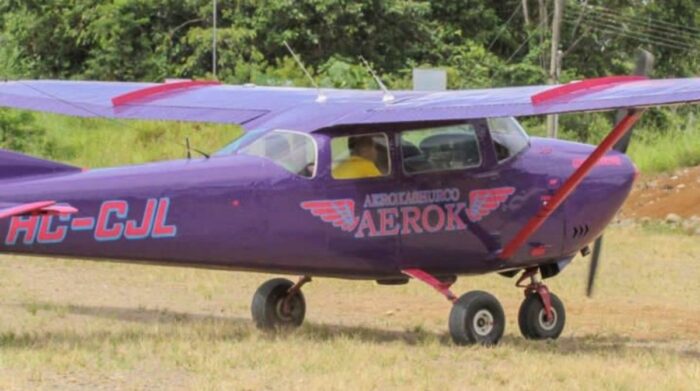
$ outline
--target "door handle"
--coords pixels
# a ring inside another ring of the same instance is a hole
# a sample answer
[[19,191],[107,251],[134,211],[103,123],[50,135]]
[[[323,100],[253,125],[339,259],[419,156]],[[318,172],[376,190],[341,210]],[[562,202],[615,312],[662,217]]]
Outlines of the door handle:
[[476,174],[474,177],[478,179],[488,179],[495,180],[499,178],[500,178],[500,174],[496,172],[488,172],[484,173]]

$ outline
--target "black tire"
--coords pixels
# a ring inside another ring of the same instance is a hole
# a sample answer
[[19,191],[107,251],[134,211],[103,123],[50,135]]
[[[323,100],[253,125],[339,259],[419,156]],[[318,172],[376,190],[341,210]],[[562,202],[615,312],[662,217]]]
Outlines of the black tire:
[[[299,327],[303,322],[305,315],[306,308],[304,296],[301,291],[297,291],[287,299],[289,290],[294,284],[293,282],[282,278],[278,278],[267,281],[258,288],[253,297],[251,308],[252,316],[256,326],[262,330],[272,330],[280,328],[292,328]],[[289,300],[288,305],[288,311],[284,311],[284,303],[285,299]]]
[[566,317],[565,309],[560,299],[551,292],[550,297],[554,319],[550,322],[547,322],[543,303],[538,293],[530,293],[525,299],[520,307],[518,318],[519,327],[522,334],[526,339],[538,340],[549,339],[557,339],[563,331],[565,325]]
[[449,319],[449,329],[451,337],[455,344],[460,345],[466,345],[479,344],[488,346],[497,344],[503,335],[505,328],[505,315],[502,307],[498,300],[491,294],[481,291],[473,291],[465,294],[458,299],[454,304],[451,311]]

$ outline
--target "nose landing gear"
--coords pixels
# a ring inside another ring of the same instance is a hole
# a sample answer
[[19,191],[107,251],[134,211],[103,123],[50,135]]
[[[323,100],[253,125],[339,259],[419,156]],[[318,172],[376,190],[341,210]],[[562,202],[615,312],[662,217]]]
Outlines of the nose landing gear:
[[[532,268],[526,270],[516,284],[517,287],[524,288],[525,298],[519,309],[518,322],[521,333],[526,339],[540,340],[545,339],[557,339],[560,335],[565,325],[566,315],[563,304],[557,296],[550,292],[546,285],[541,282],[537,275],[537,268]],[[530,283],[526,285],[521,284],[528,278],[530,278]]]

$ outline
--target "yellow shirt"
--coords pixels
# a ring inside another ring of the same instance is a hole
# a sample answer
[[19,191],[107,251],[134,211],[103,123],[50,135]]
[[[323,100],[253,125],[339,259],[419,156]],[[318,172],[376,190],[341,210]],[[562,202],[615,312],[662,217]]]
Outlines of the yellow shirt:
[[337,165],[332,171],[333,178],[338,179],[351,179],[362,178],[377,177],[383,175],[372,161],[359,156],[351,156]]

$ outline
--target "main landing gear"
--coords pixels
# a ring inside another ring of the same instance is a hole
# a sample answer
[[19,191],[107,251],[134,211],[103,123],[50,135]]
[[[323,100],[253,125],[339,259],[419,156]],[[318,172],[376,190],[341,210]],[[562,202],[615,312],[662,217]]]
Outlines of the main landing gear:
[[[458,298],[449,290],[457,278],[438,278],[420,269],[408,269],[401,272],[431,286],[453,303],[448,322],[451,338],[457,345],[466,345],[479,344],[488,346],[497,344],[503,336],[505,328],[505,314],[499,301],[491,294],[481,291],[471,291]],[[558,338],[564,328],[566,316],[564,307],[559,298],[548,290],[538,277],[538,268],[531,268],[524,271],[515,286],[524,289],[525,297],[518,314],[518,322],[521,333],[527,339],[537,340]],[[302,286],[311,281],[311,277],[303,276],[295,283],[286,279],[278,278],[270,280],[261,285],[255,293],[252,303],[252,316],[257,327],[264,330],[299,327],[303,322],[306,310],[305,300],[301,290]],[[528,284],[523,284],[527,279],[531,279]]]
[[253,320],[258,328],[264,330],[273,330],[281,328],[295,328],[300,326],[303,322],[305,316],[306,308],[305,300],[301,290],[302,286],[311,281],[311,277],[303,276],[295,283],[283,278],[278,278],[267,281],[258,288],[254,295],[251,307]]
[[[461,345],[479,344],[488,346],[497,344],[503,335],[505,327],[505,315],[502,307],[498,300],[491,294],[481,291],[471,291],[458,298],[449,290],[455,279],[441,280],[419,269],[403,270],[403,273],[426,283],[434,288],[454,304],[449,317],[449,331],[454,343]],[[524,288],[526,297],[521,306],[519,312],[518,321],[521,332],[525,338],[534,340],[558,338],[562,331],[565,323],[565,311],[563,305],[557,296],[549,292],[548,288],[537,277],[538,268],[531,268],[526,270],[516,284],[517,287]],[[521,284],[528,278],[532,281],[526,285]]]

